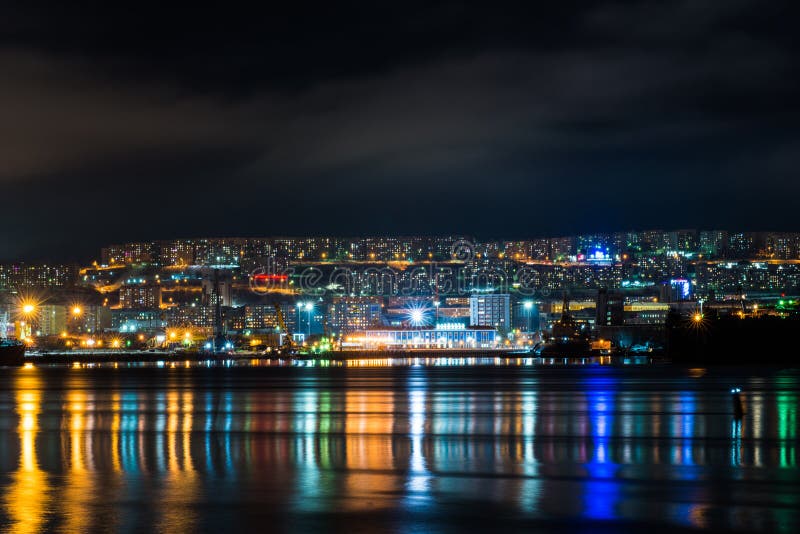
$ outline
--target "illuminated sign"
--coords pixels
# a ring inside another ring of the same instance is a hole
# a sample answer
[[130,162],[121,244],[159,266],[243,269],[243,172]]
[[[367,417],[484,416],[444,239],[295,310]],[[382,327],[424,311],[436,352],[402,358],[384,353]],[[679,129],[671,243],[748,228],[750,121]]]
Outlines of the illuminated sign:
[[460,323],[441,323],[436,325],[436,330],[463,330],[466,328],[464,324]]
[[677,289],[681,298],[688,298],[690,294],[691,289],[691,285],[688,279],[673,279],[669,282],[672,287]]

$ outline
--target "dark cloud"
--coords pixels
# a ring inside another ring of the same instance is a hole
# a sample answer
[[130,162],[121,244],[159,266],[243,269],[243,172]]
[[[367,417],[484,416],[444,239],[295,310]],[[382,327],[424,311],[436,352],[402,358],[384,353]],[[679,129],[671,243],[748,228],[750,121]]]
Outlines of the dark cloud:
[[1,256],[90,255],[106,241],[212,234],[329,234],[469,232],[480,235],[517,237],[619,228],[708,226],[799,229],[785,211],[768,207],[776,200],[797,208],[797,61],[791,4],[751,2],[685,2],[584,2],[543,7],[479,9],[460,3],[428,3],[391,8],[333,5],[321,11],[302,7],[256,12],[234,6],[185,10],[142,5],[126,10],[108,3],[83,9],[62,3],[39,11],[26,6],[5,8],[0,19],[0,104],[0,183],[6,202],[0,234]]

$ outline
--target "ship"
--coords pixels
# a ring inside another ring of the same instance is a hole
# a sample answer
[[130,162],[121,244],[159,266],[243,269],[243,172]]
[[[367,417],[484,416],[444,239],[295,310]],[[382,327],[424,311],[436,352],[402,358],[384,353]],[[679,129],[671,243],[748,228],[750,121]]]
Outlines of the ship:
[[0,338],[0,366],[22,366],[24,363],[25,345],[17,340],[11,339]]
[[569,312],[569,300],[566,292],[563,299],[561,318],[553,324],[551,339],[545,344],[537,346],[534,351],[537,356],[549,358],[588,356],[591,352],[591,344],[581,330],[579,325]]

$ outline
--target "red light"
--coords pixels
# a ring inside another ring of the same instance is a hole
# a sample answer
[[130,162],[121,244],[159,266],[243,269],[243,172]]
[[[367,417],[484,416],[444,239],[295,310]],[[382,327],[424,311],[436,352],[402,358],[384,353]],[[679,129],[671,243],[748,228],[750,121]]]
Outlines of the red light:
[[288,275],[274,274],[269,274],[261,273],[253,275],[254,280],[263,281],[269,281],[286,282],[288,279]]

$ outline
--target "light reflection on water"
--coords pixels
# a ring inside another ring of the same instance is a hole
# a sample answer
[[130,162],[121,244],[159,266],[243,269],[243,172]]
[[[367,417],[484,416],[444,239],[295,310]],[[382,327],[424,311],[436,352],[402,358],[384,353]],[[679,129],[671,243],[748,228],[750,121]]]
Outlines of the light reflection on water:
[[[390,369],[304,368],[43,368],[7,370],[0,380],[0,483],[2,487],[1,530],[35,532],[48,528],[74,532],[102,529],[180,532],[265,529],[305,531],[345,524],[352,516],[374,528],[438,530],[458,519],[464,528],[507,523],[560,525],[564,521],[626,525],[656,524],[681,527],[797,531],[800,488],[797,455],[798,372],[772,372],[753,377],[730,371],[689,372],[679,369],[538,369],[527,367],[432,368],[411,366]],[[729,390],[732,383],[743,386],[746,412],[742,421],[733,420]]]

